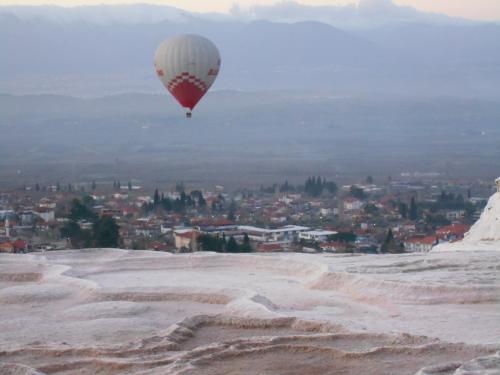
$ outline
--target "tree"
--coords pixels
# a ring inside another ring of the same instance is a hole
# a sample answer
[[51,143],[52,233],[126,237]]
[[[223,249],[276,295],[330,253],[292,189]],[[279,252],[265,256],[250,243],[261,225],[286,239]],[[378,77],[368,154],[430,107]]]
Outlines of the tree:
[[368,204],[364,207],[364,211],[366,214],[373,215],[377,215],[379,211],[378,207],[374,204]]
[[355,198],[358,199],[362,200],[366,198],[366,194],[365,194],[363,189],[358,187],[354,185],[353,184],[350,188],[350,195]]
[[159,205],[160,201],[160,199],[158,189],[155,189],[153,199],[153,203],[156,208]]
[[356,241],[357,237],[355,233],[351,232],[339,232],[330,236],[329,235],[329,240],[338,242],[347,243],[353,243]]
[[227,245],[227,242],[225,233],[223,231],[222,238],[222,242],[223,250],[225,250]]
[[79,248],[90,247],[92,244],[92,233],[88,230],[82,230],[80,226],[76,222],[71,220],[63,225],[60,229],[61,237],[69,239],[73,248]]
[[223,252],[225,248],[225,237],[221,238],[217,235],[218,236],[214,236],[207,234],[200,234],[202,235],[198,236],[197,240],[200,250],[204,251]]
[[201,194],[198,199],[198,206],[204,208],[202,207],[206,207],[207,203],[202,194]]
[[418,211],[416,202],[414,197],[411,198],[409,213],[409,218],[414,221],[418,219]]
[[251,246],[249,236],[246,234],[248,233],[244,233],[243,243],[240,247],[240,252],[247,253],[252,251],[252,247]]
[[319,176],[315,177],[309,177],[305,182],[304,187],[304,191],[308,194],[314,197],[317,197],[321,195],[325,189],[330,193],[333,194],[337,191],[337,185],[332,181],[327,181],[324,177],[323,179]]
[[386,236],[384,241],[381,247],[381,252],[384,253],[388,253],[386,252],[393,253],[402,253],[404,252],[404,248],[403,248],[396,243],[393,233],[391,229],[389,229]]
[[95,247],[119,247],[119,227],[114,218],[110,216],[102,216],[94,222],[92,227],[93,237],[93,242]]
[[296,188],[292,185],[286,180],[285,180],[284,184],[280,185],[279,187],[279,191],[281,192],[285,192],[294,191],[295,189]]
[[399,214],[400,214],[403,219],[406,219],[408,216],[408,206],[407,204],[403,202],[399,202],[398,207]]
[[237,209],[237,207],[235,201],[231,201],[231,203],[228,210],[227,219],[231,221],[234,221],[236,217],[235,217]]
[[162,201],[161,199],[161,204],[162,208],[166,211],[171,211],[173,208],[173,204],[171,199],[167,197],[163,197]]
[[92,196],[88,195],[87,195],[82,198],[82,202],[86,207],[90,209],[94,206],[95,202],[94,198]]
[[226,251],[231,253],[235,253],[239,252],[239,246],[233,236],[231,236],[228,241],[226,248]]
[[471,205],[467,207],[465,211],[464,217],[468,223],[473,223],[474,221],[474,215],[476,211],[476,208],[472,205]]
[[447,219],[445,215],[441,214],[428,214],[425,218],[425,223],[435,228],[436,227],[445,226],[451,224],[451,222]]
[[84,204],[78,199],[73,199],[71,207],[69,216],[70,220],[75,221],[84,220],[93,221],[97,218],[97,214]]
[[335,194],[337,192],[338,188],[335,182],[331,181],[327,181],[325,187],[328,191],[331,194]]
[[182,182],[178,183],[177,182],[175,189],[177,193],[179,193],[184,192],[185,188],[184,183]]

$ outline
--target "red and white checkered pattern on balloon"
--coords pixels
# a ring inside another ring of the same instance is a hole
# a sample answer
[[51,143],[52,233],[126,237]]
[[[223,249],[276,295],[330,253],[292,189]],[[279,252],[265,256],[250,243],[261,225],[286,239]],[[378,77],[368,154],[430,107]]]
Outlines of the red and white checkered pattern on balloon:
[[167,83],[167,88],[171,91],[172,91],[180,84],[187,81],[187,82],[191,83],[197,87],[204,92],[208,89],[206,84],[205,83],[205,82],[193,75],[187,72],[183,72],[175,77]]

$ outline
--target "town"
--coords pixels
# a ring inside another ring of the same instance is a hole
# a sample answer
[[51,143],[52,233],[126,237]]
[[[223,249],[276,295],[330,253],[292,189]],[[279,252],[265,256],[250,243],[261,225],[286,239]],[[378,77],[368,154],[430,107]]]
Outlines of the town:
[[105,248],[145,249],[180,253],[197,251],[236,252],[379,253],[429,252],[435,244],[460,240],[478,218],[494,188],[489,181],[462,182],[446,179],[436,174],[403,173],[397,178],[387,178],[380,182],[369,176],[355,184],[341,185],[320,176],[307,178],[302,184],[292,184],[287,181],[257,188],[226,191],[225,186],[216,186],[212,189],[202,189],[180,183],[170,186],[147,189],[134,181],[94,181],[75,183],[34,184],[0,192],[0,252],[25,252],[98,247]]

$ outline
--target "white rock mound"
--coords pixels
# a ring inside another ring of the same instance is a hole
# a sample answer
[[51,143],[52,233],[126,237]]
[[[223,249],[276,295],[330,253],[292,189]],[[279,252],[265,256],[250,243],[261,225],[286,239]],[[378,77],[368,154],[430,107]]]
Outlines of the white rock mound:
[[484,250],[489,251],[493,250],[500,251],[500,177],[495,180],[497,188],[497,192],[491,196],[480,218],[465,235],[462,241],[450,244],[441,244],[434,247],[432,251],[446,251],[469,250]]

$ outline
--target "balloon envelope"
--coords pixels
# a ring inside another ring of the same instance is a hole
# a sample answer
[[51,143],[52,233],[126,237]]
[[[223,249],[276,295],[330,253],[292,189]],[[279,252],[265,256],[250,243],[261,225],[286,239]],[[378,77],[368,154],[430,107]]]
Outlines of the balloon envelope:
[[173,37],[161,43],[156,51],[154,62],[157,75],[167,89],[177,100],[184,107],[192,110],[209,89],[215,80],[218,74],[221,62],[220,55],[218,50],[214,43],[203,37],[196,35],[187,34]]

